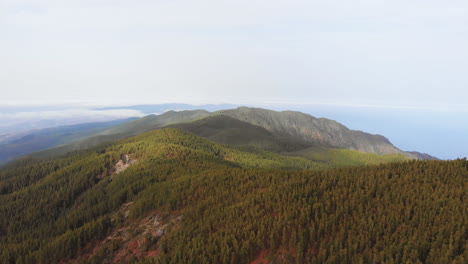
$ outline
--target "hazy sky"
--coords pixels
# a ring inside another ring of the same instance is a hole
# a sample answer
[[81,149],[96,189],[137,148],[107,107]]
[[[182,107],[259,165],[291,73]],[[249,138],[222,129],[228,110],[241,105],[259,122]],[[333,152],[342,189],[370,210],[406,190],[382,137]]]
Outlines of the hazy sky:
[[229,103],[256,103],[261,102],[308,103],[448,108],[457,111],[468,111],[468,2],[464,0],[264,0],[203,0],[193,1],[175,0],[129,1],[107,0],[0,0],[0,104],[66,102],[138,103],[146,102]]
[[[338,120],[351,128],[385,135],[401,149],[424,151],[442,158],[454,158],[468,155],[468,1],[464,0],[223,0],[126,0],[0,0],[0,123],[4,126],[15,124],[33,126],[32,120],[49,119],[77,122],[143,115],[132,110],[113,110],[97,112],[89,109],[93,105],[159,103],[225,103],[255,105],[278,109],[293,109]],[[61,104],[61,106],[38,108],[29,105]]]

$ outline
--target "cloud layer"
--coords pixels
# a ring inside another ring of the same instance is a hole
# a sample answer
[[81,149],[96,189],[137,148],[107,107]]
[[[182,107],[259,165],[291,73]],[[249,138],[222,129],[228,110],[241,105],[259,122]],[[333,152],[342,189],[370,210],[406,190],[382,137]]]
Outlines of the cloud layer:
[[68,109],[70,110],[52,111],[44,111],[24,112],[4,113],[0,113],[0,120],[16,120],[23,119],[21,120],[35,119],[54,119],[77,118],[81,118],[85,117],[91,120],[108,120],[114,118],[141,117],[143,115],[140,111],[124,109],[112,110],[103,110],[99,111],[87,109]]
[[56,103],[75,100],[98,102],[154,102],[249,103],[274,102],[430,106],[437,104],[448,108],[455,104],[463,104],[467,94],[468,76],[465,71],[468,67],[468,3],[464,1],[408,1],[362,0],[358,1],[332,0],[268,0],[144,1],[90,1],[79,0],[61,1],[3,0],[0,5],[0,82],[3,103],[24,100]]
[[40,129],[44,128],[85,123],[107,121],[132,117],[141,117],[145,115],[139,111],[126,109],[106,110],[99,111],[95,110],[80,108],[54,109],[47,110],[38,108],[34,111],[26,111],[19,109],[11,108],[8,112],[4,111],[0,112],[0,134],[10,133],[35,129]]

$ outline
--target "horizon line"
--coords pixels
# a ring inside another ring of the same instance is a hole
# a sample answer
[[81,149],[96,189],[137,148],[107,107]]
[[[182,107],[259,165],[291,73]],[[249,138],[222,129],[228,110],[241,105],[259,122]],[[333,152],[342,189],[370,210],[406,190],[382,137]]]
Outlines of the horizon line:
[[245,101],[241,103],[237,101],[228,102],[222,101],[213,101],[207,100],[202,102],[200,101],[172,100],[133,101],[122,102],[100,102],[71,100],[60,102],[53,101],[49,102],[37,101],[15,100],[17,101],[0,101],[0,108],[31,107],[61,107],[82,108],[117,107],[121,108],[144,105],[182,104],[197,106],[210,105],[224,105],[253,107],[260,106],[264,107],[273,106],[292,106],[327,107],[363,108],[370,108],[389,109],[402,110],[406,109],[411,110],[448,111],[463,112],[468,112],[468,106],[460,104],[450,105],[411,105],[364,103],[321,102],[288,101],[280,100],[267,100],[262,102],[250,101]]

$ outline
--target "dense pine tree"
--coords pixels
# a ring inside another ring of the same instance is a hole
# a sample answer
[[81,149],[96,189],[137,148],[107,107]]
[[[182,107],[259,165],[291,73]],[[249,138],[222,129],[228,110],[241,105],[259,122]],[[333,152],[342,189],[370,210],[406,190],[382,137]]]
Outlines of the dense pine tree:
[[[145,263],[249,263],[257,258],[266,258],[272,263],[466,263],[468,257],[466,196],[468,188],[468,163],[467,159],[451,161],[411,161],[370,166],[328,169],[322,163],[294,157],[285,157],[268,152],[227,147],[172,129],[164,129],[55,159],[17,161],[0,170],[0,263],[57,263],[67,260],[78,260],[83,263],[110,263],[125,245],[116,235],[118,231],[139,223],[156,212],[163,217],[157,221],[169,226],[162,235],[146,234],[139,251],[158,253],[153,256],[130,253],[121,261]],[[131,157],[127,168],[117,174],[115,165],[126,156]],[[123,207],[128,208],[128,216],[121,213]],[[133,236],[142,230],[135,228]]]

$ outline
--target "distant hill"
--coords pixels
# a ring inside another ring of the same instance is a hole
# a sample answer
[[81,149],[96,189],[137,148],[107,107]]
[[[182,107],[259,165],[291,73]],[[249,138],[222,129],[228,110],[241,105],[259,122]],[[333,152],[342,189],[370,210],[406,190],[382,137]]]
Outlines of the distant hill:
[[312,143],[288,137],[282,137],[275,135],[266,129],[225,115],[217,115],[211,115],[205,118],[191,122],[171,125],[169,127],[179,128],[183,130],[219,143],[231,145],[253,145],[269,151],[280,152],[286,152],[295,151],[314,146]]
[[4,143],[0,144],[0,164],[12,160],[16,158],[33,152],[51,148],[59,145],[68,144],[76,140],[81,139],[100,132],[108,128],[133,120],[133,118],[129,119],[123,119],[106,122],[101,122],[87,123],[75,125],[62,126],[51,128],[30,131],[21,133],[21,137],[16,137],[12,140],[5,140]]
[[240,146],[254,146],[264,150],[275,152],[287,156],[291,156],[304,157],[308,159],[325,165],[328,167],[337,167],[366,165],[408,160],[409,158],[400,153],[379,155],[372,153],[368,153],[352,150],[331,148],[330,146],[319,142],[310,142],[289,136],[282,136],[276,135],[262,127],[238,120],[224,114],[216,113],[215,114],[196,121],[171,125],[167,127],[177,128],[208,139],[215,142],[229,145]]
[[[240,108],[211,112],[204,110],[169,111],[159,115],[150,115],[113,126],[68,144],[33,154],[32,157],[53,156],[62,155],[69,152],[89,148],[101,144],[137,135],[156,129],[164,127],[171,127],[178,128],[219,143],[238,146],[254,146],[264,150],[271,151],[285,155],[292,155],[310,157],[314,156],[318,153],[327,153],[321,150],[335,149],[350,150],[342,153],[333,153],[343,161],[338,164],[346,164],[350,163],[359,165],[361,161],[369,159],[373,155],[360,155],[364,153],[379,155],[395,155],[384,158],[378,157],[374,161],[387,161],[400,160],[397,155],[403,155],[412,159],[436,159],[428,155],[402,151],[393,145],[388,139],[380,135],[373,135],[360,131],[351,130],[336,121],[323,118],[316,118],[310,115],[298,112],[289,111],[279,112],[257,108],[238,107]],[[344,161],[344,156],[348,156],[352,160]],[[332,160],[323,161],[332,164]],[[308,153],[315,153],[313,156]]]
[[124,137],[137,135],[146,132],[168,125],[173,124],[188,122],[203,118],[209,116],[210,112],[203,110],[195,110],[173,111],[171,110],[159,115],[150,115],[128,122],[122,124],[108,129],[97,134],[98,136],[113,135],[118,134]]
[[93,109],[96,110],[112,110],[123,109],[136,110],[141,112],[145,114],[159,114],[164,113],[168,111],[177,111],[192,110],[203,109],[209,111],[216,111],[224,109],[228,109],[236,107],[236,105],[230,104],[222,104],[218,105],[214,104],[204,104],[200,105],[182,104],[172,103],[170,104],[148,104],[144,105],[122,106],[105,107]]
[[218,111],[218,114],[226,115],[231,117],[266,129],[276,136],[291,138],[305,142],[327,146],[333,148],[355,150],[362,152],[382,155],[385,154],[402,154],[410,158],[416,159],[424,156],[403,151],[392,145],[390,141],[383,136],[369,134],[361,131],[351,130],[336,121],[324,118],[316,118],[310,115],[299,112],[289,111],[278,112],[259,108],[254,108],[240,107],[235,109]]
[[160,115],[150,115],[123,123],[103,130],[88,137],[77,140],[72,143],[31,154],[30,156],[38,158],[49,157],[53,157],[63,155],[69,152],[86,149],[102,144],[109,143],[118,140],[141,134],[146,132],[172,124],[193,121],[208,116],[210,112],[203,110],[188,110],[186,111],[169,111]]

